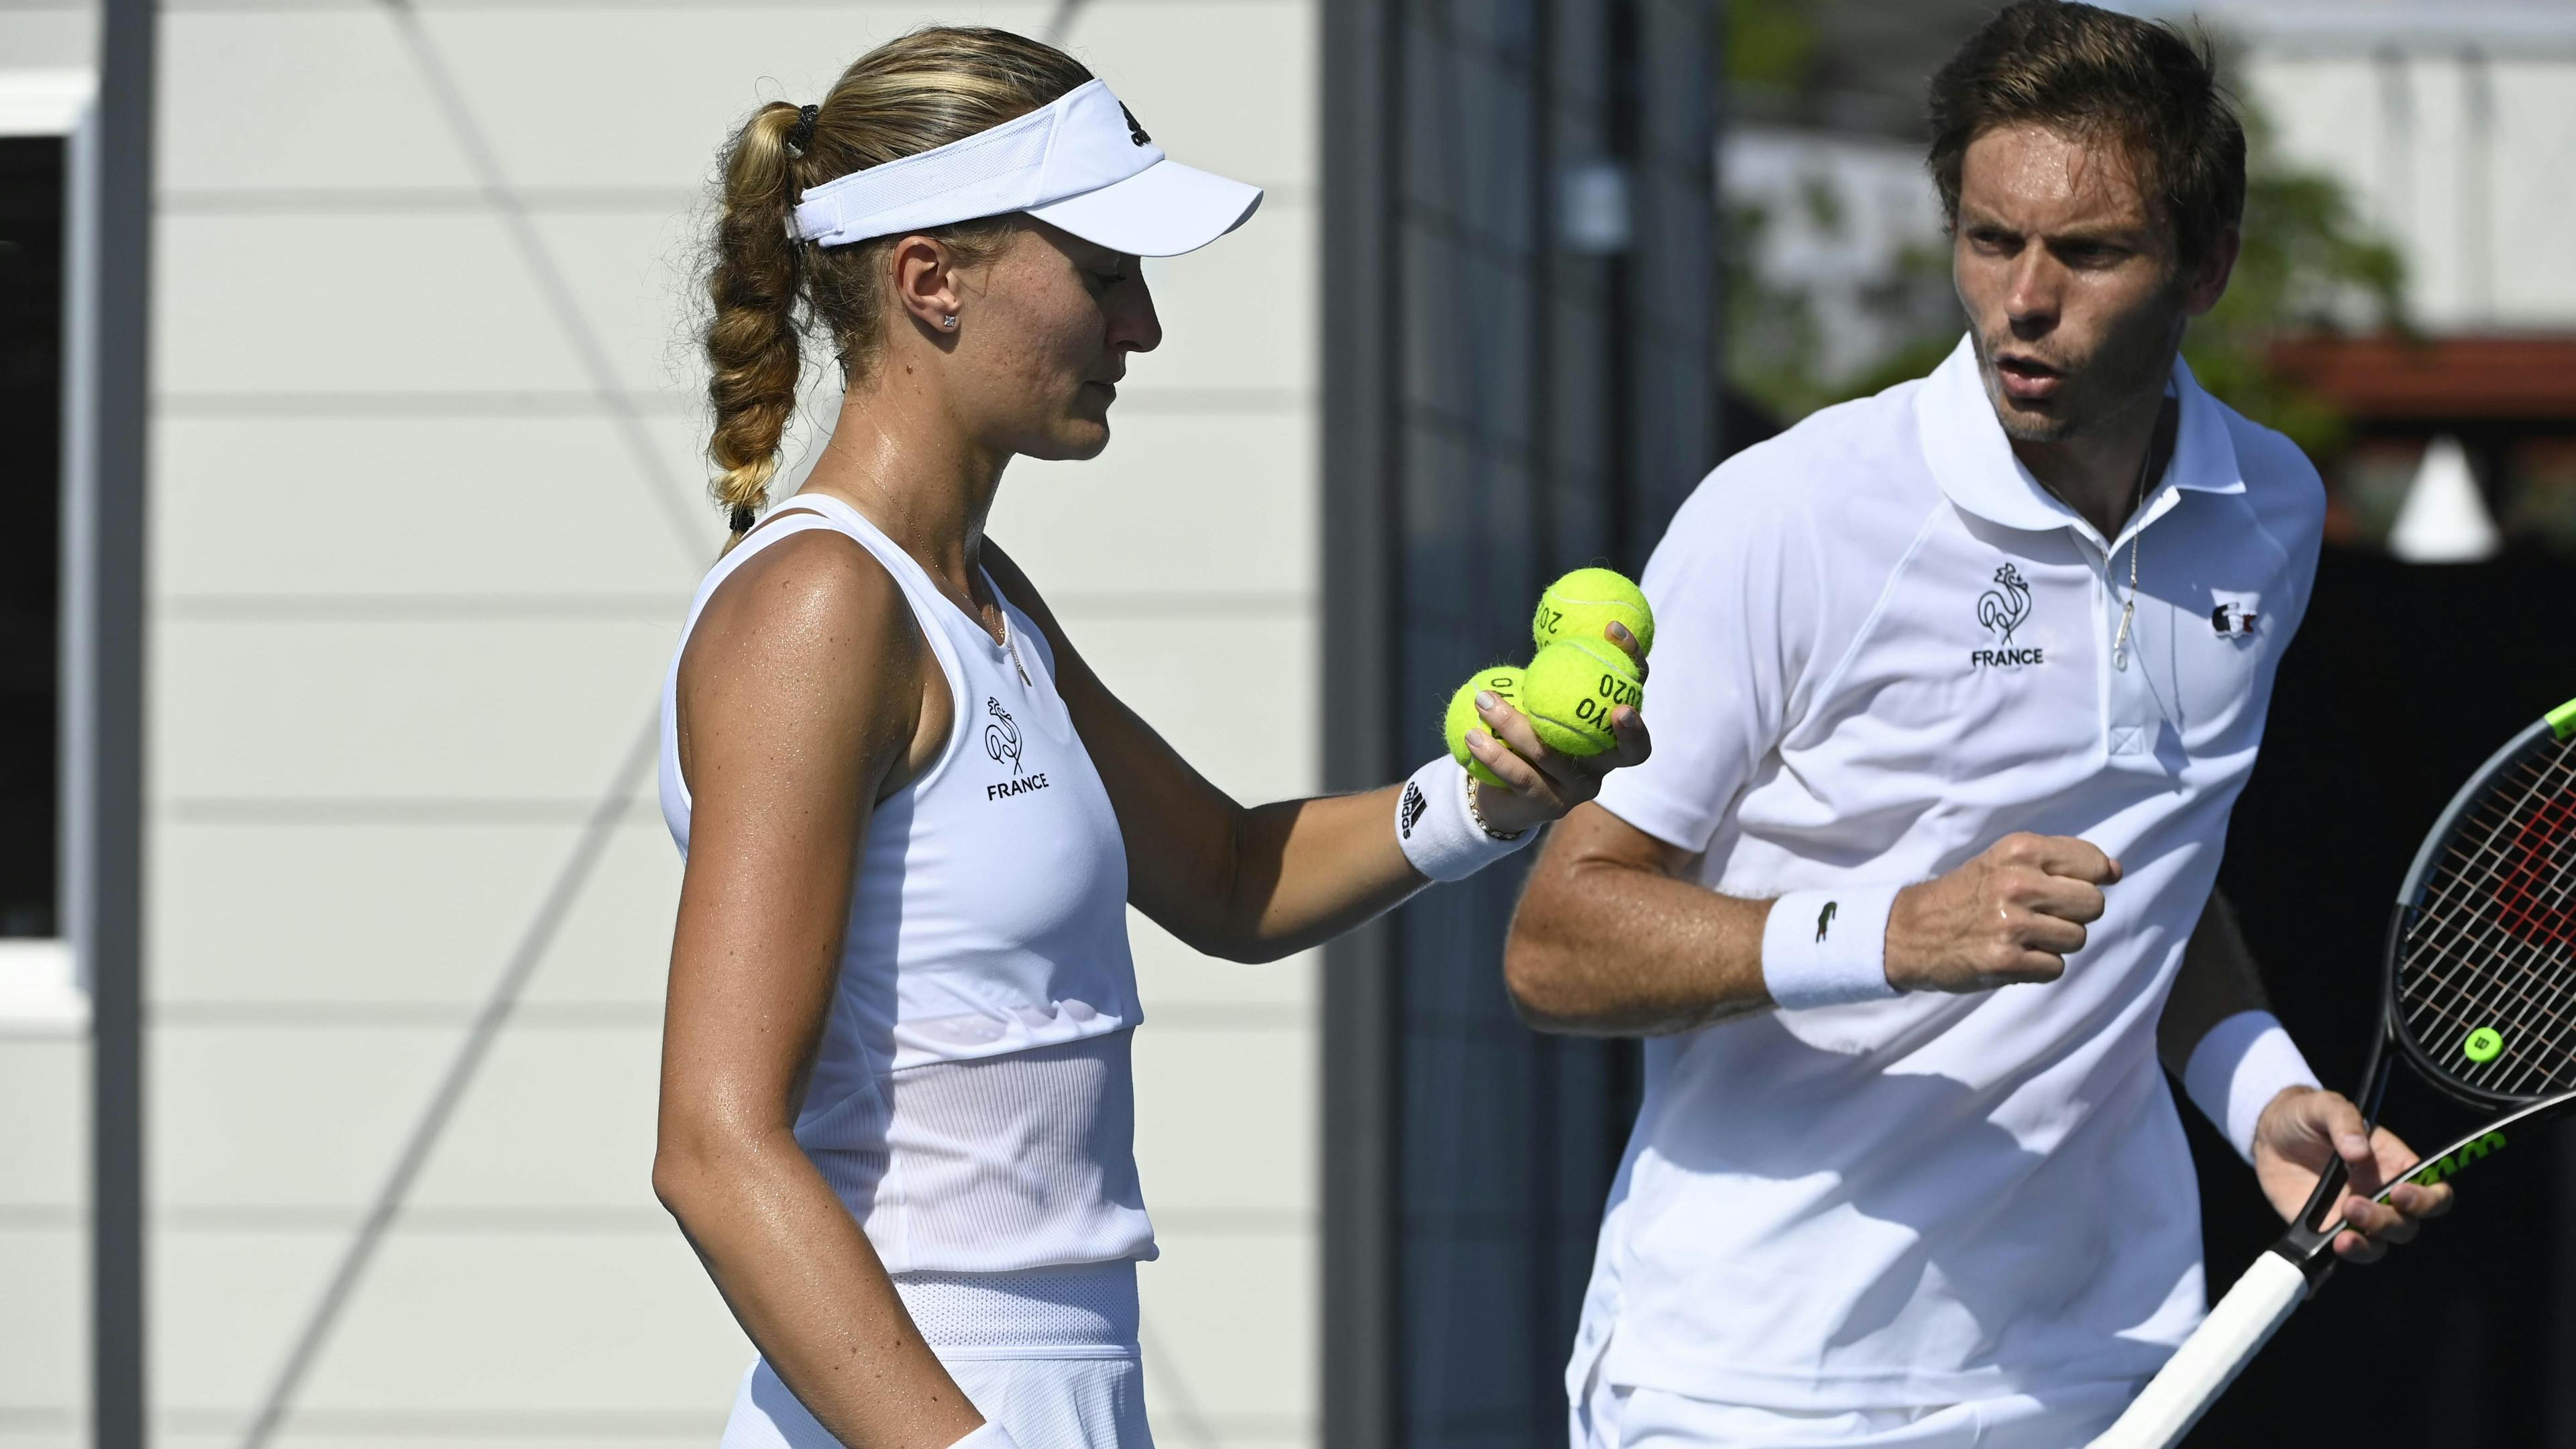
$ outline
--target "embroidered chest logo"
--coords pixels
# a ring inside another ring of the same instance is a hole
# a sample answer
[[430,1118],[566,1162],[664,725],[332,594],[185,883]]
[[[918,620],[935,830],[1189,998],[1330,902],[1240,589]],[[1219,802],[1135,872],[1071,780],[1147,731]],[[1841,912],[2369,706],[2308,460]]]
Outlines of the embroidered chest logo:
[[2216,606],[2210,617],[2217,636],[2233,639],[2249,638],[2254,634],[2258,616],[2256,611],[2239,603],[2223,602]]
[[990,719],[984,731],[984,742],[988,757],[997,762],[1008,761],[1012,779],[986,785],[988,802],[1048,788],[1049,783],[1044,772],[1023,772],[1022,738],[1010,713],[994,698],[988,697],[986,707]]
[[1815,939],[1819,944],[1826,940],[1832,920],[1837,913],[1838,902],[1829,901],[1824,904],[1819,914]]
[[1977,601],[1978,624],[1995,634],[1994,647],[1971,650],[1970,668],[2012,668],[2044,664],[2044,648],[2014,645],[2014,634],[2032,615],[2033,603],[2030,586],[2012,562],[2006,562],[1993,573],[1994,586],[1981,594]]

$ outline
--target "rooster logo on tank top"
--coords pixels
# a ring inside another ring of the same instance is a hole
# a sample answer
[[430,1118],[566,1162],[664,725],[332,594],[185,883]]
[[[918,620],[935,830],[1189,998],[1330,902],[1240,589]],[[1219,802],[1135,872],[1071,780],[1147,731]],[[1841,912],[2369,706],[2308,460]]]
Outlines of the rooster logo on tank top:
[[988,756],[997,762],[1007,760],[1014,775],[1021,773],[1022,741],[1013,718],[996,699],[988,697],[987,710],[994,720],[985,727],[985,743]]
[[988,697],[986,707],[990,720],[985,727],[984,742],[988,757],[996,762],[1009,762],[1012,779],[986,785],[988,801],[998,801],[1049,787],[1044,772],[1023,773],[1022,737],[1011,714],[994,698]]

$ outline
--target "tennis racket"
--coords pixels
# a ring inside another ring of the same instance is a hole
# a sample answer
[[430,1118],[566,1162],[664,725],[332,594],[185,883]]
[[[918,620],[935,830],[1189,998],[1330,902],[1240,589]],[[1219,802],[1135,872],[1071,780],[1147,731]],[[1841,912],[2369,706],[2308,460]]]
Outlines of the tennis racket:
[[[2434,1088],[2491,1120],[2425,1158],[2396,1180],[2436,1184],[2503,1147],[2520,1132],[2576,1109],[2576,700],[2523,731],[2478,770],[2427,836],[2404,879],[2386,942],[2383,1019],[2356,1102],[2374,1125],[2396,1059],[2401,1056]],[[2176,1445],[2336,1262],[2329,1246],[2344,1223],[2323,1221],[2343,1195],[2347,1169],[2337,1156],[2292,1228],[2250,1267],[2122,1417],[2089,1449],[2167,1449]]]

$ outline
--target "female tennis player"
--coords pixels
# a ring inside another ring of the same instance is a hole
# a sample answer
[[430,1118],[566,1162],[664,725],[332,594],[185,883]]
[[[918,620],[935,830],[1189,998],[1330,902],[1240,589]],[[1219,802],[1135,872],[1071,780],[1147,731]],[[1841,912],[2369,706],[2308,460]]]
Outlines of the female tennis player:
[[[1133,1164],[1129,1035],[1140,1019],[1124,921],[1129,902],[1199,951],[1248,962],[1289,955],[1500,857],[1649,751],[1644,723],[1623,707],[1613,751],[1585,761],[1554,755],[1499,701],[1470,745],[1507,787],[1477,786],[1444,754],[1398,788],[1243,809],[1195,772],[1086,667],[1032,583],[984,533],[1000,478],[1013,456],[1087,460],[1104,450],[1117,381],[1162,332],[1135,258],[1195,250],[1249,218],[1258,190],[1170,162],[1100,81],[1056,49],[994,30],[929,29],[854,63],[819,106],[768,105],[730,143],[711,274],[712,456],[736,541],[700,586],[665,692],[661,780],[663,810],[686,859],[669,988],[655,1185],[761,1354],[742,1384],[723,1442],[729,1448],[1144,1447],[1134,1263],[1156,1255]],[[801,491],[760,521],[809,330],[829,340],[847,386],[836,429]]]

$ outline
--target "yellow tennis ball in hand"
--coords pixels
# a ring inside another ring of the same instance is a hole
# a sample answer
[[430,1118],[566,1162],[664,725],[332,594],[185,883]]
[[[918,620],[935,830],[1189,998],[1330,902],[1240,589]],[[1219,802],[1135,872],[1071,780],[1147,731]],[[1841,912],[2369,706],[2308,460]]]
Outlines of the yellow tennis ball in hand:
[[1625,652],[1606,640],[1565,639],[1541,648],[1525,671],[1518,708],[1528,717],[1539,739],[1551,749],[1570,756],[1586,757],[1607,751],[1616,743],[1611,714],[1618,705],[1642,708],[1642,687],[1635,663]]
[[1477,692],[1490,690],[1508,704],[1518,705],[1524,673],[1516,666],[1496,665],[1480,672],[1458,688],[1449,703],[1445,721],[1445,738],[1451,755],[1478,781],[1498,785],[1505,784],[1467,750],[1466,737],[1468,730],[1481,728],[1491,735],[1475,705]]
[[1641,655],[1651,652],[1655,624],[1647,600],[1635,583],[1608,568],[1588,567],[1563,575],[1543,592],[1533,618],[1533,644],[1540,649],[1564,639],[1606,645],[1605,627],[1615,621],[1625,626],[1636,640]]

